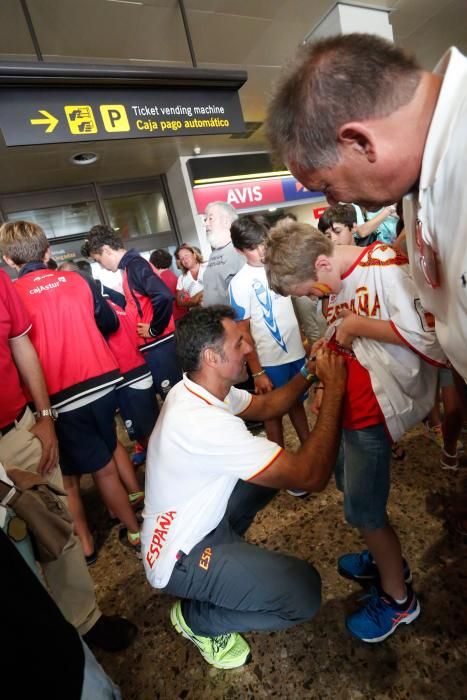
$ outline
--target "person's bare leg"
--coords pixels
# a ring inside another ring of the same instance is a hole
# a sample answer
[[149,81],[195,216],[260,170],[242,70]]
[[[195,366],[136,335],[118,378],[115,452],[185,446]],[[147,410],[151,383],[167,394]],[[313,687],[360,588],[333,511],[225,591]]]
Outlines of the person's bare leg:
[[127,493],[119,477],[116,465],[113,458],[107,465],[93,474],[94,480],[109,511],[115,514],[127,528],[130,533],[137,533],[140,529],[134,512],[129,502]]
[[68,506],[74,521],[74,530],[81,543],[85,556],[91,555],[94,550],[94,541],[89,528],[86,515],[81,497],[80,486],[80,476],[67,476],[63,475],[63,480],[64,488],[68,498]]
[[283,447],[284,447],[284,438],[283,433],[282,418],[274,418],[276,419],[266,420],[264,422],[265,431],[268,439],[274,442]]
[[444,449],[443,462],[451,465],[455,467],[457,463],[457,442],[459,438],[462,426],[463,418],[463,406],[461,398],[458,393],[456,385],[442,387],[441,391],[444,413],[442,424],[442,428],[444,444]]
[[292,424],[298,436],[301,443],[303,444],[307,438],[310,432],[309,426],[303,402],[299,401],[291,407],[288,413]]
[[365,542],[368,549],[372,555],[378,568],[381,581],[381,585],[384,591],[397,600],[403,600],[406,596],[406,587],[404,579],[402,555],[400,543],[398,538],[391,525],[387,524],[384,528],[380,528],[375,530],[361,530],[361,534]]
[[136,476],[135,471],[128,454],[125,448],[118,439],[117,441],[117,445],[113,455],[119,476],[121,481],[129,494],[137,492],[141,490],[139,483]]

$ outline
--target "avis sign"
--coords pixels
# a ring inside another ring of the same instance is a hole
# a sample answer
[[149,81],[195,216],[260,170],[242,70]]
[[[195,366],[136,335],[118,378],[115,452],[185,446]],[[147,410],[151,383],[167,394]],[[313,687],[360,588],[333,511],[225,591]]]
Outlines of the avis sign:
[[235,208],[241,209],[258,206],[272,204],[283,200],[283,193],[281,183],[279,179],[273,180],[252,180],[228,184],[203,186],[194,188],[193,191],[198,213],[203,213],[208,203],[214,201],[224,201],[229,203]]
[[251,180],[226,184],[199,186],[192,189],[198,212],[203,214],[208,203],[214,201],[223,201],[227,202],[237,209],[264,206],[289,201],[324,197],[321,193],[311,192],[305,189],[298,181],[291,177],[275,178]]

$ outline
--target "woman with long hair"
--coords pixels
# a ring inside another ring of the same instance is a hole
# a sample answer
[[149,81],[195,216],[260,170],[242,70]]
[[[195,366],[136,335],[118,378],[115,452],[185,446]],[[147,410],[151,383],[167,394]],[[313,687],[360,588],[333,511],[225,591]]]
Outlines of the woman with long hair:
[[178,279],[176,293],[176,300],[178,305],[182,307],[189,308],[196,306],[201,305],[203,293],[203,277],[207,264],[203,260],[201,253],[196,247],[183,243],[176,249],[175,254],[176,261],[182,273]]

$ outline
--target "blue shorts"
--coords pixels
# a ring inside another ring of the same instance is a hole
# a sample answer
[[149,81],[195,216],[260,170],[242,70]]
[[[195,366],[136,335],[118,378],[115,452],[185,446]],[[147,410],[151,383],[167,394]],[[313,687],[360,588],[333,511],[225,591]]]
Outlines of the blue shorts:
[[454,386],[454,378],[451,369],[445,368],[439,368],[439,384],[441,388],[446,388]]
[[128,385],[116,390],[117,403],[129,437],[132,440],[142,441],[149,437],[157,419],[158,411],[154,386],[144,389],[137,389],[132,387],[132,385]]
[[115,413],[118,408],[114,389],[110,393],[80,408],[66,412],[60,412],[56,422],[56,430],[58,438],[60,465],[63,476],[73,476],[96,472],[106,466],[112,458],[117,445],[115,422]]
[[344,493],[344,513],[347,522],[354,527],[366,530],[372,530],[384,527],[388,522],[386,509],[390,486],[391,443],[387,436],[384,425],[380,424],[357,430],[343,430],[342,438],[338,458],[335,467],[335,476],[337,488]]
[[[280,365],[272,366],[262,366],[273,384],[274,388],[278,388],[284,385],[294,377],[299,372],[303,365],[305,360],[305,354],[302,359]],[[306,399],[308,394],[306,392],[300,397],[303,403]]]
[[165,380],[169,380],[171,388],[182,379],[182,373],[177,359],[176,350],[176,345],[174,335],[169,335],[166,340],[162,340],[158,345],[154,346],[147,350],[143,351],[144,358],[151,371],[153,377],[155,392],[159,394],[163,400],[165,395],[161,388],[161,383]]

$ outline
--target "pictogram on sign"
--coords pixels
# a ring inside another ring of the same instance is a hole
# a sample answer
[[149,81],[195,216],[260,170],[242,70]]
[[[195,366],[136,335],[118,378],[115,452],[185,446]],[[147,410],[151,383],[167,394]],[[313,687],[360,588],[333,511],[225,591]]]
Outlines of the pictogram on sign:
[[97,133],[98,130],[91,107],[88,105],[68,105],[64,107],[69,127],[71,133],[76,135],[91,134]]
[[100,112],[106,132],[126,132],[130,131],[130,126],[125,108],[123,105],[117,105],[100,105]]

